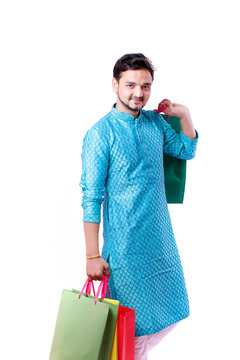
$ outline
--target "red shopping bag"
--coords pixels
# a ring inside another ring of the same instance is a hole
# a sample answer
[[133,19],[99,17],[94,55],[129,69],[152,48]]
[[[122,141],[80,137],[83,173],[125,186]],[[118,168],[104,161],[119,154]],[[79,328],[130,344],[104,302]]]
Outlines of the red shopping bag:
[[117,330],[118,342],[118,360],[134,360],[135,333],[135,310],[130,308],[129,308],[119,305],[118,316],[118,326]]

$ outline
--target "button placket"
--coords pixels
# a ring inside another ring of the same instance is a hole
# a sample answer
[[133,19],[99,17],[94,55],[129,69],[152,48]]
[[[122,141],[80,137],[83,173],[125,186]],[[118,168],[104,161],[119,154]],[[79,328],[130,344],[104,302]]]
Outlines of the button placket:
[[138,124],[139,126],[138,117],[135,121],[135,125],[137,137],[139,142],[140,142],[140,136],[138,130]]

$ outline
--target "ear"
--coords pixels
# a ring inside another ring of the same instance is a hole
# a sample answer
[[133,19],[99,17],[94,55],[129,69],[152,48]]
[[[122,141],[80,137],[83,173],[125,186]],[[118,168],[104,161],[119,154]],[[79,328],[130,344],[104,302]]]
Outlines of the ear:
[[117,93],[118,91],[118,82],[114,77],[112,80],[112,89],[114,93]]

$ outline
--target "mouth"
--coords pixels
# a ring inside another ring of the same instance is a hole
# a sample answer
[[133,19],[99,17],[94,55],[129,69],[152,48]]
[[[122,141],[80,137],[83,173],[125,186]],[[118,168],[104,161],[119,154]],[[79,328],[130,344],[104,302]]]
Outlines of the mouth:
[[142,100],[134,100],[132,101],[136,104],[138,104],[142,103]]

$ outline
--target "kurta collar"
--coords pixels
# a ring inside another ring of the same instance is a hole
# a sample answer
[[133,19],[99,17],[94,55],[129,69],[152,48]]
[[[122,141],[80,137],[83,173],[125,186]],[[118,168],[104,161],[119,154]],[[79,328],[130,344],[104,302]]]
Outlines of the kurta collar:
[[140,114],[139,114],[138,118],[135,119],[134,116],[128,113],[122,112],[118,110],[115,108],[116,104],[115,102],[113,106],[112,105],[111,113],[113,114],[114,118],[118,118],[116,119],[127,121],[125,122],[136,123],[134,122],[138,119],[139,120],[142,116],[142,110],[140,110]]

